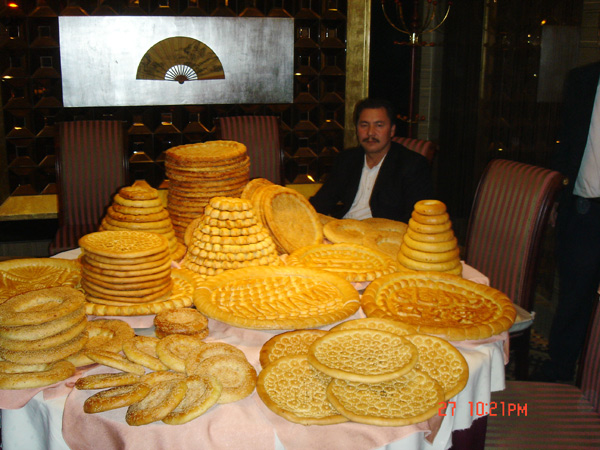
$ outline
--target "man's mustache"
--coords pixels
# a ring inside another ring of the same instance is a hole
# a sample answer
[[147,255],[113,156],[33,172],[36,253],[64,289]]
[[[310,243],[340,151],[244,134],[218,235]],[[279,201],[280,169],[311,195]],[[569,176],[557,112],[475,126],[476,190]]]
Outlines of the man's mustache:
[[379,139],[372,137],[374,138],[366,138],[361,141],[363,142],[380,142]]

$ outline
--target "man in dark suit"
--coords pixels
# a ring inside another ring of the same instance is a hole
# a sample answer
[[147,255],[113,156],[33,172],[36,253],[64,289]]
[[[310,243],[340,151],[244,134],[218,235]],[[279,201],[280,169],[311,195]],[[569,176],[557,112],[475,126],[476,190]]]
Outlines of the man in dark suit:
[[339,218],[363,219],[370,217],[378,217],[407,222],[417,201],[432,197],[430,165],[425,157],[392,141],[395,131],[395,115],[391,103],[378,99],[364,99],[357,104],[354,113],[354,119],[359,146],[341,152],[337,157],[331,172],[321,188],[310,200],[317,212]]
[[561,194],[557,220],[557,256],[559,280],[559,299],[552,326],[549,342],[550,361],[544,364],[531,378],[542,381],[568,381],[573,379],[577,360],[582,349],[600,281],[600,201],[598,165],[589,161],[600,161],[600,143],[592,129],[593,124],[600,125],[600,92],[597,93],[600,75],[600,62],[574,69],[569,74],[565,85],[563,119],[558,149],[555,160],[555,169],[568,176],[568,184]]

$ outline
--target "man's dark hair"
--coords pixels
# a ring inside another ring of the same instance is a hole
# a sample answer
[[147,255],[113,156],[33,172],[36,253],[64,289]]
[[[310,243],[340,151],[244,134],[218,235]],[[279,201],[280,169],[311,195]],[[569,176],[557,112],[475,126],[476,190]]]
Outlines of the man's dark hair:
[[375,98],[365,98],[357,103],[354,110],[354,124],[357,125],[360,115],[364,109],[376,109],[383,108],[385,109],[390,120],[392,125],[394,125],[396,120],[396,114],[394,106],[388,100]]

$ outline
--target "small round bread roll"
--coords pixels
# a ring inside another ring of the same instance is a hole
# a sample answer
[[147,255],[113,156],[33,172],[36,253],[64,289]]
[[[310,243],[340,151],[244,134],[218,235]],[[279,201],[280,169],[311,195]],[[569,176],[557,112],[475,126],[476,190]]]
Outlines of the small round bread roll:
[[169,310],[158,313],[155,317],[154,322],[156,336],[160,338],[171,334],[194,335],[202,339],[208,335],[208,319],[201,313],[195,309],[191,308],[176,308],[178,309]]

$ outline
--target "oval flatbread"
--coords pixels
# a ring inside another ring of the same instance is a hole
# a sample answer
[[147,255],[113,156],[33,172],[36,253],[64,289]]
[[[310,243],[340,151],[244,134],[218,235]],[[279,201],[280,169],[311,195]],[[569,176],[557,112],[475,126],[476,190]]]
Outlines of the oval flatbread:
[[493,288],[467,280],[455,275],[433,272],[399,272],[378,278],[366,288],[361,298],[361,303],[364,313],[369,317],[379,317],[393,319],[413,326],[420,334],[432,334],[451,340],[461,340],[484,339],[508,330],[515,321],[516,311],[510,299],[503,293]]
[[349,282],[333,274],[324,271],[301,267],[292,267],[258,266],[233,270],[211,277],[199,284],[194,295],[194,304],[199,311],[210,318],[243,328],[260,329],[280,329],[285,330],[311,328],[327,325],[346,319],[358,310],[359,294]]
[[398,263],[385,254],[362,245],[348,243],[332,244],[333,245],[324,244],[314,245],[301,248],[289,255],[286,263],[290,266],[301,266],[328,271],[336,274],[351,282],[360,282],[371,281],[383,275],[395,272],[399,269]]
[[81,279],[79,262],[75,260],[69,260],[57,258],[25,258],[21,259],[16,259],[0,262],[0,304],[14,296],[26,292],[34,290],[60,286],[65,286],[77,288]]

